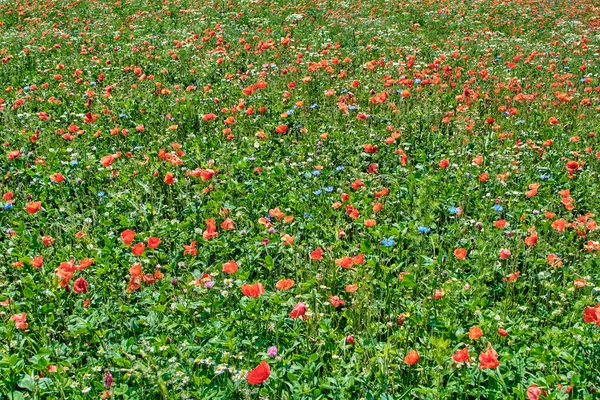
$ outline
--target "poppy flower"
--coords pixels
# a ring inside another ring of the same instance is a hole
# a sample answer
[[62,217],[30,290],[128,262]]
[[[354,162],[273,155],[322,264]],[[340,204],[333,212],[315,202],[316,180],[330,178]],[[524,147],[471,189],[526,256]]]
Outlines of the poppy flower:
[[261,361],[259,365],[249,372],[246,378],[248,383],[254,385],[260,384],[269,378],[271,372],[269,365],[265,361]]
[[128,246],[131,244],[135,237],[136,233],[134,231],[127,229],[129,230],[126,230],[121,233],[121,237],[124,243]]
[[227,218],[222,222],[221,227],[222,229],[227,230],[234,230],[235,228],[235,224],[233,220],[229,218]]
[[468,348],[469,347],[464,347],[463,349],[458,351],[452,356],[453,360],[459,363],[471,362],[472,361],[469,355]]
[[417,350],[412,350],[405,356],[404,361],[405,363],[409,365],[413,365],[417,363],[418,362],[420,358]]
[[295,285],[295,281],[291,279],[280,279],[276,284],[276,289],[279,290],[288,290]]
[[600,303],[593,307],[586,307],[586,308],[583,313],[584,322],[587,323],[594,323],[598,326],[600,326]]
[[33,267],[37,268],[41,268],[43,264],[43,256],[40,255],[32,259],[30,263]]
[[39,201],[35,201],[37,202],[31,202],[26,204],[26,211],[31,214],[34,214],[39,211],[41,207],[41,202]]
[[444,169],[449,166],[449,161],[448,159],[444,159],[440,161],[439,166],[440,169]]
[[63,182],[65,179],[65,178],[61,173],[57,173],[50,176],[50,180],[57,183]]
[[196,242],[197,241],[193,241],[190,245],[183,245],[184,249],[183,255],[185,255],[189,254],[193,256],[197,255]]
[[511,254],[510,250],[506,249],[501,249],[499,253],[499,258],[502,259],[506,259],[510,257],[511,255]]
[[218,237],[218,233],[216,230],[216,225],[215,220],[211,218],[206,220],[207,227],[203,234],[203,236],[205,240],[209,240],[213,238]]
[[159,238],[155,237],[152,237],[148,238],[148,247],[152,249],[153,249],[157,248],[160,244],[161,240]]
[[88,292],[88,284],[86,280],[82,277],[81,277],[74,281],[73,290],[76,293],[84,293],[84,294]]
[[345,290],[350,293],[353,293],[357,291],[358,287],[358,285],[356,284],[349,284],[351,285],[346,285]]
[[329,301],[331,305],[332,305],[337,308],[338,307],[342,305],[345,305],[346,301],[342,300],[337,296],[332,296],[330,295]]
[[241,290],[244,295],[254,298],[258,297],[264,293],[264,288],[262,284],[257,282],[253,283],[255,284],[245,284],[241,286]]
[[304,318],[307,308],[305,304],[301,303],[297,303],[293,308],[293,309],[289,314],[291,318],[296,319],[301,317]]
[[172,173],[168,172],[167,172],[164,178],[164,183],[170,185],[175,183],[174,177]]
[[471,328],[470,327],[469,333],[468,335],[470,339],[474,340],[478,340],[483,334],[483,333],[479,326],[475,326]]
[[497,331],[500,336],[504,337],[508,336],[508,331],[505,330],[501,328],[498,328]]
[[142,271],[141,264],[137,263],[136,262],[129,270],[129,272],[132,277],[137,277],[141,275]]
[[88,258],[85,259],[80,261],[79,265],[76,265],[75,268],[77,270],[83,270],[87,268],[93,264],[94,263],[94,259]]
[[310,259],[315,260],[322,260],[323,258],[323,252],[321,248],[320,247],[310,253]]
[[479,363],[480,361],[479,369],[494,369],[499,366],[499,362],[497,357],[498,355],[491,345],[484,351],[486,352],[481,352],[479,356]]
[[566,220],[562,219],[559,219],[552,222],[552,228],[560,232],[563,232],[565,228],[568,224]]
[[238,270],[239,266],[234,260],[230,260],[229,262],[223,264],[222,267],[222,271],[228,274],[232,274],[236,272]]
[[26,321],[26,313],[22,313],[20,314],[16,314],[12,315],[10,319],[15,322],[15,325],[17,329],[27,329],[28,325]]
[[539,400],[541,395],[546,396],[546,395],[545,391],[544,391],[536,385],[534,384],[533,384],[528,387],[527,392],[527,399],[530,400]]
[[462,248],[461,248],[454,250],[453,254],[458,260],[462,260],[463,259],[467,256],[467,252],[466,249]]
[[132,253],[136,256],[138,256],[142,255],[145,249],[145,245],[142,243],[138,243],[132,247]]
[[507,225],[507,221],[505,220],[498,220],[493,222],[494,226],[499,229],[503,229]]
[[367,219],[364,221],[364,225],[367,227],[372,227],[376,225],[376,220],[374,219]]

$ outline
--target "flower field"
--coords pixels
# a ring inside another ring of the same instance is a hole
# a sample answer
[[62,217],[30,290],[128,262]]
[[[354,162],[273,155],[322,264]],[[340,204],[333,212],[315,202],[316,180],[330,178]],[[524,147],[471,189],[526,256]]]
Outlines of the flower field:
[[600,218],[600,5],[597,1],[495,0],[226,1],[222,0],[14,0],[0,4],[0,399],[379,399],[592,399],[600,397]]

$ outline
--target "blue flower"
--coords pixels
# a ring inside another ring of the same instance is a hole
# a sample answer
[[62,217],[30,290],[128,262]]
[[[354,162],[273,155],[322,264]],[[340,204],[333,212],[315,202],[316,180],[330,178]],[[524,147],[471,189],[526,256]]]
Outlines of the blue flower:
[[419,85],[421,82],[421,80],[419,79],[415,79],[414,83],[417,85]]
[[550,174],[542,174],[540,177],[541,180],[546,180],[550,178]]
[[273,218],[270,214],[267,214],[266,217],[270,222]]
[[75,161],[71,161],[70,164],[71,166],[75,166],[78,165],[78,162],[74,160]]
[[459,214],[460,212],[460,208],[456,207],[449,207],[448,210],[451,213],[455,214]]
[[9,210],[13,208],[12,204],[8,203],[6,204],[5,204],[3,208],[6,210]]
[[423,226],[418,226],[417,229],[420,233],[425,234],[429,233],[431,230],[431,228]]
[[312,175],[315,176],[319,176],[321,172],[318,170],[314,170],[313,172],[312,170]]
[[343,166],[337,166],[336,169],[336,171],[342,171],[346,168]]
[[395,242],[394,238],[390,237],[389,239],[383,238],[382,243],[384,246],[389,247],[393,246],[395,243]]
[[322,194],[322,190],[319,189],[319,190],[314,191],[314,193],[317,197],[318,196]]
[[120,116],[122,118],[126,117],[126,114],[125,113],[121,113]]
[[91,81],[93,82],[90,82],[91,87],[92,86],[96,86],[97,83],[95,81]]
[[499,204],[495,204],[493,207],[494,210],[498,212],[499,212],[503,211],[503,207]]
[[472,174],[467,172],[466,175],[465,173],[466,178],[470,179],[474,176]]
[[289,116],[292,115],[294,111],[295,110],[289,110],[285,113]]
[[324,190],[328,193],[330,193],[335,189],[331,186],[328,186],[327,188],[326,186]]
[[25,91],[29,91],[30,90],[30,86],[26,86],[22,89]]
[[311,217],[309,213],[308,212],[304,212],[304,218],[307,219]]
[[312,109],[314,109],[318,107],[318,104],[313,104],[309,107]]
[[105,192],[103,191],[102,191],[98,193],[98,197],[103,197],[105,196]]

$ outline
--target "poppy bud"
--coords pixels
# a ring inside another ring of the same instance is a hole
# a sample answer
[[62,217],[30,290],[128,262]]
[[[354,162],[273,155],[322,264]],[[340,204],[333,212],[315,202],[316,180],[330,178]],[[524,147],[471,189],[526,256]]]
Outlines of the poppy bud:
[[348,344],[353,345],[355,340],[353,336],[351,335],[350,335],[346,337],[346,343]]

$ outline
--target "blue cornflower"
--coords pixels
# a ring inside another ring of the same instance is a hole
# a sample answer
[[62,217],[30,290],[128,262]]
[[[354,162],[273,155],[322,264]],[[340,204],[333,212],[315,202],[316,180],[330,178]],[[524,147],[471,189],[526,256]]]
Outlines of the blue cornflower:
[[384,246],[389,247],[393,246],[395,243],[395,242],[394,238],[391,237],[387,239],[385,238],[383,238],[382,243]]
[[418,226],[417,229],[420,233],[425,234],[429,233],[431,230],[431,228],[424,226]]
[[314,193],[317,197],[318,196],[322,194],[322,190],[321,189],[317,189],[319,190],[314,191]]
[[29,91],[30,90],[30,86],[26,86],[22,89],[25,91]]
[[331,186],[328,186],[327,188],[326,186],[324,190],[328,193],[330,193],[335,189]]
[[498,212],[499,212],[503,211],[503,207],[499,204],[495,204],[493,207],[494,210]]
[[304,218],[306,219],[310,218],[310,214],[308,212],[304,212]]
[[337,166],[336,169],[336,171],[342,171],[346,168],[343,166]]
[[312,171],[312,175],[315,176],[319,176],[321,172],[322,171],[317,170],[313,170],[315,171]]
[[102,197],[105,196],[105,192],[103,191],[102,191],[98,193],[98,197]]
[[540,177],[541,180],[546,180],[550,178],[550,174],[542,174]]
[[267,214],[266,217],[270,222],[273,218],[270,214]]
[[313,104],[309,107],[312,109],[314,109],[318,107],[318,104]]
[[415,79],[414,83],[417,85],[419,85],[421,82],[421,80],[419,79]]
[[71,167],[72,166],[74,166],[78,165],[78,162],[74,160],[70,162]]
[[295,110],[289,110],[285,113],[289,116],[292,115],[294,111]]
[[120,116],[122,118],[126,117],[126,114],[125,113],[121,113]]
[[93,82],[90,82],[91,87],[92,86],[96,86],[97,83],[95,81],[91,81]]
[[5,204],[3,208],[6,210],[9,210],[13,208],[13,205],[9,203]]
[[449,207],[448,210],[451,213],[455,214],[459,214],[460,212],[460,208],[456,207]]

